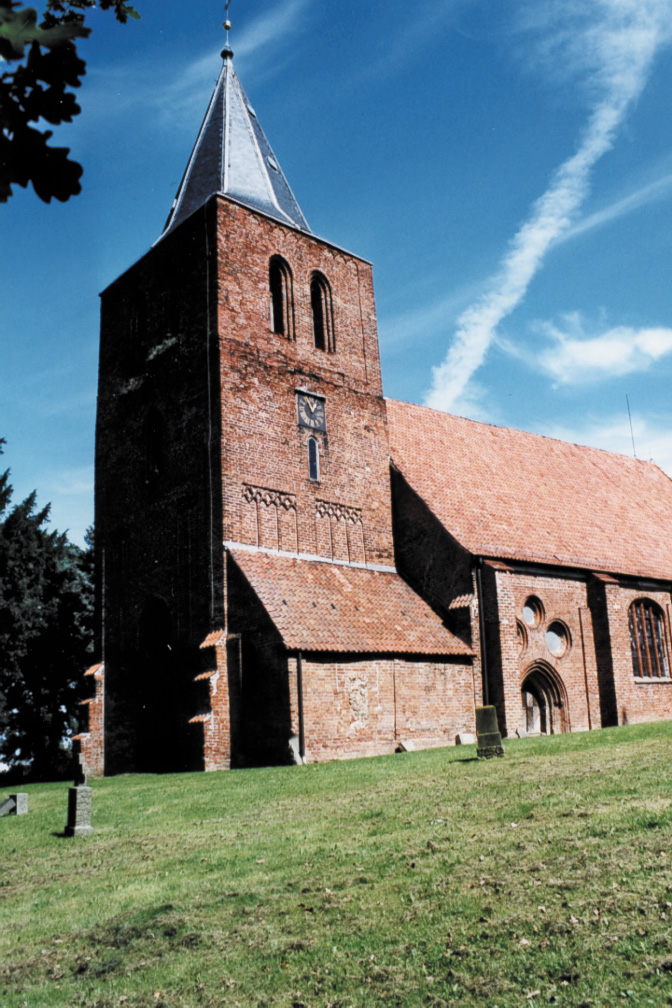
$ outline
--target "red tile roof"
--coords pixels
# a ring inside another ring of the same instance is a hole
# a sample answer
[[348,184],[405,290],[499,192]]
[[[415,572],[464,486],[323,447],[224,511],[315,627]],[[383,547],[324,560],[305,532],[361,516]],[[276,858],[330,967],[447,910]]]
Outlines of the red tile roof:
[[450,633],[436,614],[409,587],[397,574],[336,565],[329,563],[233,549],[231,554],[271,618],[288,649],[312,651],[400,653],[458,655],[472,654],[470,648]]
[[205,638],[199,646],[202,649],[219,645],[225,640],[226,635],[224,630],[221,629],[210,632]]
[[608,572],[672,580],[672,480],[654,464],[513,429],[503,428],[456,417],[425,407],[387,400],[391,457],[394,465],[456,540],[472,554],[587,568]]

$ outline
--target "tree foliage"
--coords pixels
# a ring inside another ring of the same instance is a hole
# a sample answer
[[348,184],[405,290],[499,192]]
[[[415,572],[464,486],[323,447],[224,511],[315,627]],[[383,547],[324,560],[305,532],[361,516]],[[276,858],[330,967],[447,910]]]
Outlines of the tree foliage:
[[50,506],[37,509],[35,492],[20,504],[12,505],[8,470],[0,478],[0,760],[12,768],[22,768],[37,779],[54,778],[70,764],[63,741],[75,728],[82,692],[82,673],[90,662],[93,628],[92,549],[84,550],[69,542],[66,535],[46,528]]
[[47,0],[41,22],[36,10],[15,0],[0,0],[0,64],[10,68],[0,75],[0,202],[6,202],[12,194],[13,183],[25,187],[31,182],[37,195],[47,203],[54,197],[63,202],[80,192],[81,165],[69,158],[69,148],[49,146],[53,130],[37,128],[33,125],[43,120],[52,125],[68,124],[81,111],[70,88],[79,87],[87,66],[77,53],[76,41],[90,35],[90,28],[85,25],[86,12],[93,8],[113,11],[117,20],[122,23],[140,16],[125,0]]

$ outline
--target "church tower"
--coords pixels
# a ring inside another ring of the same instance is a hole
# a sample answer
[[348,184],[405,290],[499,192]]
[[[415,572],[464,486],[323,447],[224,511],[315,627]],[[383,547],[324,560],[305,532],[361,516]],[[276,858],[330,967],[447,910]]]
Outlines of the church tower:
[[[147,254],[103,292],[96,453],[96,516],[101,664],[90,671],[97,685],[83,742],[84,758],[93,773],[225,768],[236,765],[394,751],[402,724],[401,695],[467,658],[468,651],[395,573],[385,406],[382,394],[371,265],[312,233],[238,79],[227,43],[220,76],[163,233]],[[470,675],[464,676],[467,708],[473,708]]]

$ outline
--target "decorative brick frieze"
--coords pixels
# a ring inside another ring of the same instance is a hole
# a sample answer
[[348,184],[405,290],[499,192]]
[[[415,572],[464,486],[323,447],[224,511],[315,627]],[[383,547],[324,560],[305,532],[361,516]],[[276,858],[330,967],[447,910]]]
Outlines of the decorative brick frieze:
[[254,545],[267,548],[295,551],[298,549],[298,535],[296,495],[273,489],[244,484],[242,498],[249,506],[247,515],[242,516],[248,530],[252,530]]
[[322,500],[316,500],[316,523],[318,548],[323,555],[335,559],[355,563],[366,563],[366,557],[362,509],[344,504]]
[[316,510],[319,517],[328,517],[336,521],[344,521],[353,524],[362,524],[362,509],[338,503],[319,500],[316,503]]
[[285,508],[287,510],[296,510],[296,496],[280,491],[267,488],[245,485],[243,489],[243,499],[249,503],[261,504],[267,507]]

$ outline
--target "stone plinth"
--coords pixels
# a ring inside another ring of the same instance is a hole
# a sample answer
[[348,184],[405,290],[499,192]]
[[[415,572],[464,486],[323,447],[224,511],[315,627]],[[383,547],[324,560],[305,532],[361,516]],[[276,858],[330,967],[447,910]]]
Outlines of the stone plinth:
[[92,789],[87,786],[76,786],[69,788],[68,796],[68,820],[65,829],[66,836],[79,836],[88,835],[94,831],[91,824]]
[[501,735],[499,731],[495,706],[490,706],[476,707],[476,722],[478,747],[476,755],[480,758],[504,757]]

